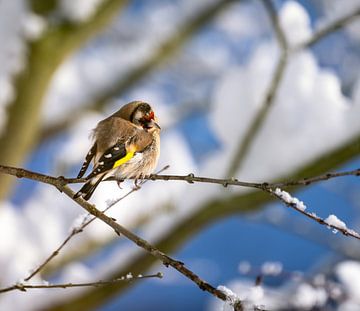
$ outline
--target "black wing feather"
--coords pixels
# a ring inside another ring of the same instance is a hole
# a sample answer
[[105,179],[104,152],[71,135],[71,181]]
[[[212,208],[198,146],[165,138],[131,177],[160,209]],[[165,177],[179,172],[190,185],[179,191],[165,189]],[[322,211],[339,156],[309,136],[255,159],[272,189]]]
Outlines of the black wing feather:
[[105,151],[103,155],[100,158],[93,170],[87,177],[88,178],[86,179],[91,178],[108,170],[112,169],[116,161],[126,156],[127,152],[124,142],[118,142],[113,146]]
[[97,147],[96,142],[91,148],[85,158],[85,160],[77,176],[77,178],[81,178],[85,173],[92,159],[96,153],[96,151]]

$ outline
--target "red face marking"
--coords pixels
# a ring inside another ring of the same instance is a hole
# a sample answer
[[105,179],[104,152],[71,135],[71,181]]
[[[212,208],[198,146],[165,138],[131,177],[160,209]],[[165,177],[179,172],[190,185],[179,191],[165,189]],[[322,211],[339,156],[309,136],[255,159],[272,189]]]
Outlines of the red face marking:
[[144,119],[148,121],[153,120],[154,120],[154,116],[155,118],[154,113],[152,110],[149,114],[150,115],[144,116]]

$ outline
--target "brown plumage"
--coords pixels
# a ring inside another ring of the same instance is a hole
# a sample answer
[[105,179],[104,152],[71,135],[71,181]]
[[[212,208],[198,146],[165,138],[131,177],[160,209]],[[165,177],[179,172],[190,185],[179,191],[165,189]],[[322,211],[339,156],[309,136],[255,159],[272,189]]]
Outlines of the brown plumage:
[[141,101],[134,101],[124,106],[109,117],[99,122],[97,126],[93,131],[93,135],[94,143],[86,157],[78,176],[79,179],[84,175],[92,158],[94,164],[92,172],[87,177],[88,180],[84,185],[74,196],[76,198],[81,196],[87,201],[102,180],[112,176],[120,182],[127,178],[133,178],[138,179],[153,172],[158,160],[160,152],[160,128],[156,122],[157,120],[150,105]]

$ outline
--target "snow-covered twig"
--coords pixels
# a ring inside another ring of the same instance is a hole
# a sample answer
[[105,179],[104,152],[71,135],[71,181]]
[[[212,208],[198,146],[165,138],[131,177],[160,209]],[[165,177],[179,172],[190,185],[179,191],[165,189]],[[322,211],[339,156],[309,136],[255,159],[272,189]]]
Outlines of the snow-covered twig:
[[279,188],[274,189],[273,191],[270,187],[266,190],[271,194],[276,197],[288,206],[319,223],[319,224],[327,226],[328,228],[332,228],[334,233],[339,232],[346,236],[350,236],[360,240],[360,234],[353,230],[348,228],[344,222],[340,220],[334,215],[329,215],[325,220],[312,212],[307,212],[306,207],[303,202],[292,196],[288,192],[284,191]]

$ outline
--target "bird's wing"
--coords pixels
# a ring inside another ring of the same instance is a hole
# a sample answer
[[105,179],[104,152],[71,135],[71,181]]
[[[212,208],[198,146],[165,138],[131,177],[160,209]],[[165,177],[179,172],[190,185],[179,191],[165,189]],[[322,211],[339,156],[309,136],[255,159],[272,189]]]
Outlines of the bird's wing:
[[[91,178],[99,174],[117,167],[127,162],[132,159],[135,153],[143,151],[152,141],[151,135],[144,130],[137,127],[125,120],[118,118],[112,118],[117,120],[110,119],[106,125],[99,123],[99,124],[94,133],[98,147],[98,153],[101,152],[98,156],[98,159],[95,164],[93,170],[87,178]],[[104,147],[105,145],[110,146],[106,150]],[[113,141],[115,137],[116,141],[114,143]]]
[[86,156],[82,166],[77,176],[77,178],[81,178],[85,173],[92,159],[96,153],[96,151],[97,147],[95,143],[91,148]]

